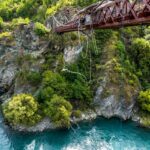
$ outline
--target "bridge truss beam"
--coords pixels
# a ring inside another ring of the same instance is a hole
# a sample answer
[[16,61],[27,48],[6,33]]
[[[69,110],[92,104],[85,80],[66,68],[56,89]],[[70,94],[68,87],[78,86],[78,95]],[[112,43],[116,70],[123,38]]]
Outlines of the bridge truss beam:
[[[87,7],[82,10],[77,14],[75,19],[62,26],[55,28],[55,32],[60,33],[69,32],[73,31],[84,30],[94,28],[108,29],[124,27],[125,26],[129,26],[150,24],[150,0],[106,0],[108,1],[104,0],[101,2],[99,2]],[[83,17],[90,14],[91,20],[91,22],[90,23],[82,22]]]

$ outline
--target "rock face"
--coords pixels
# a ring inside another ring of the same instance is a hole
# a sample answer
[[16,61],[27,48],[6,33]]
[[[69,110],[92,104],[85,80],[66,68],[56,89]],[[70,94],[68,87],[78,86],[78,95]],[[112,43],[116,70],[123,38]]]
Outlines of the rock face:
[[66,23],[70,20],[74,18],[76,13],[77,13],[77,9],[72,7],[66,6],[68,7],[64,8],[55,14],[55,16],[49,17],[46,21],[46,25],[48,28],[52,28],[53,29],[58,26],[62,25]]
[[70,64],[71,63],[75,62],[78,57],[82,51],[83,50],[83,46],[79,46],[71,47],[72,46],[65,48],[64,51],[64,58],[65,62]]
[[56,126],[55,128],[54,123],[53,125],[49,118],[44,118],[43,120],[36,125],[32,127],[20,126],[21,125],[16,126],[12,126],[12,128],[15,130],[22,131],[25,132],[23,131],[28,132],[41,132],[48,129],[56,129]]
[[[47,46],[48,41],[41,42],[40,43],[39,38],[33,31],[34,26],[32,23],[28,25],[24,25],[17,27],[17,29],[11,34],[12,38],[8,40],[9,39],[1,39],[0,42],[0,96],[6,92],[8,92],[9,93],[7,97],[9,97],[10,91],[12,88],[13,85],[15,90],[18,87],[15,87],[16,84],[13,84],[17,81],[15,81],[17,73],[21,68],[18,64],[18,58],[20,58],[23,56],[28,54],[34,57],[42,56],[41,55],[41,54],[46,44]],[[30,66],[32,70],[35,69],[35,65],[34,66]],[[40,60],[41,62],[41,57],[39,60],[37,60],[36,65]],[[12,93],[18,93],[16,90]],[[20,86],[18,89],[22,90],[21,89]],[[3,99],[4,96],[0,98]],[[20,59],[20,61],[24,61],[22,60]],[[36,67],[38,67],[38,65],[37,64]],[[36,52],[36,56],[35,54]]]
[[118,117],[125,120],[130,119],[132,115],[134,106],[135,105],[135,101],[133,98],[130,102],[126,102],[126,99],[124,98],[122,98],[118,100],[116,96],[115,95],[111,95],[106,98],[102,98],[102,94],[104,90],[104,89],[101,85],[97,90],[96,95],[94,99],[94,102],[96,106],[96,111],[98,115],[99,116],[103,116],[107,118],[116,117]]
[[[114,117],[119,117],[125,120],[131,118],[133,115],[134,107],[136,102],[135,99],[138,92],[140,88],[139,84],[134,85],[130,85],[124,81],[120,80],[119,73],[114,72],[114,64],[116,63],[113,59],[116,55],[114,50],[112,50],[115,40],[112,40],[113,42],[108,41],[108,43],[104,49],[101,60],[101,69],[98,73],[97,78],[101,79],[97,86],[97,90],[96,90],[94,99],[95,111],[90,111],[83,113],[81,118],[77,119],[78,118],[71,118],[73,123],[84,120],[90,120],[95,118],[98,116],[102,116],[107,118]],[[18,27],[16,31],[14,31],[13,35],[14,39],[10,42],[2,43],[5,41],[0,41],[0,98],[4,101],[9,98],[14,94],[21,93],[29,93],[35,89],[27,84],[21,84],[16,78],[17,73],[21,70],[20,66],[16,62],[16,58],[25,54],[29,54],[33,57],[36,58],[36,62],[32,63],[33,64],[27,63],[22,67],[28,67],[29,70],[35,71],[39,71],[41,65],[44,64],[45,59],[43,54],[47,53],[49,47],[52,47],[51,42],[46,39],[42,41],[34,32],[34,24],[31,23],[30,25],[25,25]],[[69,64],[75,62],[83,48],[83,46],[75,45],[77,46],[64,46],[64,58],[65,62]],[[48,118],[45,118],[35,126],[30,128],[23,126],[16,126],[12,128],[21,131],[27,131],[31,132],[42,131],[46,129],[54,129],[55,127]],[[46,23],[47,27],[52,28],[56,27],[60,23],[64,23],[73,16],[70,14],[65,17],[65,12],[61,12],[53,18],[49,18]],[[53,46],[53,48],[56,52],[60,49],[58,45]],[[57,20],[61,20],[58,24]]]
[[122,64],[120,64],[118,56],[116,56],[117,53],[115,49],[115,44],[117,40],[115,37],[112,37],[104,49],[101,60],[101,69],[98,75],[99,77],[100,75],[101,82],[100,80],[99,86],[96,91],[96,96],[95,94],[94,102],[96,109],[96,111],[99,116],[103,116],[107,118],[114,117],[118,117],[122,119],[126,120],[131,118],[134,112],[135,102],[136,104],[136,98],[140,89],[140,85],[138,79],[133,75],[131,76],[134,76],[134,85],[130,84],[128,80],[132,80],[128,77],[128,72],[122,71],[123,72],[119,71],[124,69],[122,69]]

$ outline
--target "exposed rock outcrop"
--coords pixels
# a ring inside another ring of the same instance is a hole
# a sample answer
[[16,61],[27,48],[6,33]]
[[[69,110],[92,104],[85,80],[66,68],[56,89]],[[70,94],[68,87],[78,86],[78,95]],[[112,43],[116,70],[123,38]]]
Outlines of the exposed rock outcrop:
[[[135,75],[131,75],[131,77],[128,76],[128,71],[123,71],[125,70],[119,60],[119,56],[117,56],[117,50],[116,45],[117,41],[117,37],[113,36],[112,37],[108,42],[110,44],[106,44],[106,46],[104,49],[101,60],[100,72],[99,72],[98,76],[100,76],[101,80],[99,84],[100,85],[97,89],[96,94],[94,99],[94,103],[96,107],[96,111],[99,116],[103,116],[107,118],[113,117],[117,117],[121,118],[125,120],[131,118],[133,114],[136,101],[136,98],[138,94],[140,89],[140,85],[138,80]],[[134,84],[130,84],[128,80],[134,80]]]
[[56,129],[55,125],[51,122],[49,118],[44,118],[44,119],[34,126],[30,127],[18,125],[14,126],[11,127],[15,130],[27,132],[41,132],[48,129]]
[[[100,78],[100,82],[98,83],[94,98],[94,109],[86,112],[83,112],[80,118],[71,118],[71,121],[74,123],[85,120],[89,120],[94,119],[98,116],[102,116],[107,118],[114,117],[118,117],[124,119],[124,120],[132,118],[136,121],[138,121],[141,119],[137,117],[133,117],[135,104],[136,102],[136,97],[139,91],[140,87],[139,83],[135,78],[135,84],[133,85],[128,82],[128,77],[127,80],[122,79],[122,73],[114,69],[118,64],[116,56],[115,43],[117,41],[116,37],[112,37],[104,49],[101,60],[99,70],[98,72],[95,72],[97,78]],[[34,25],[32,22],[31,24],[18,27],[17,30],[12,33],[14,38],[11,42],[0,43],[0,98],[4,101],[10,98],[13,94],[24,93],[34,93],[37,89],[28,84],[22,84],[18,78],[16,78],[17,73],[22,69],[18,64],[16,58],[17,58],[25,54],[29,54],[37,60],[33,63],[27,62],[22,66],[28,68],[28,70],[35,71],[39,71],[42,64],[44,64],[45,58],[44,58],[50,48],[55,53],[63,50],[55,43],[46,39],[40,39],[34,32]],[[76,61],[80,53],[83,49],[83,46],[75,45],[73,46],[63,45],[64,57],[64,61],[69,64]],[[27,131],[31,132],[42,131],[46,129],[54,129],[55,127],[48,118],[45,118],[34,127],[16,126],[12,128],[21,131]],[[64,13],[59,13],[54,17],[50,17],[46,22],[47,27],[54,28],[58,24],[57,20],[60,20],[61,23],[65,23],[66,20],[71,18],[71,14],[68,16],[62,17]],[[57,63],[56,61],[54,67],[56,68]],[[125,72],[123,76],[126,76]],[[121,67],[121,64],[118,65]]]

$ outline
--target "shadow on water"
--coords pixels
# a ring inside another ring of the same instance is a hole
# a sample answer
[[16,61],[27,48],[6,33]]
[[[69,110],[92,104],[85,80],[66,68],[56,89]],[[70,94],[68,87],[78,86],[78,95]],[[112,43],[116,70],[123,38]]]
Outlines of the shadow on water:
[[79,126],[73,126],[73,131],[72,129],[68,130],[55,130],[47,131],[40,133],[28,133],[12,131],[4,126],[1,120],[0,131],[0,136],[1,140],[0,145],[0,150],[85,150],[122,150],[150,150],[150,130],[142,128],[140,128],[134,123],[130,121],[123,122],[120,120],[115,118],[109,119],[99,118],[91,122],[79,123]]

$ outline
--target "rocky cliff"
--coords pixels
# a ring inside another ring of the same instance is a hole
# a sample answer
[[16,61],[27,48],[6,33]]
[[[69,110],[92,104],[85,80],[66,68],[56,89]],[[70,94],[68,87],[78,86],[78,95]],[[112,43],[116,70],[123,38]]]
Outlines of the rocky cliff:
[[[73,38],[73,41],[68,41],[72,35],[67,35],[67,41],[62,42],[61,36],[52,33],[45,37],[40,37],[34,33],[34,23],[30,23],[29,25],[20,25],[12,32],[10,36],[0,39],[0,98],[2,102],[6,101],[13,95],[20,93],[29,93],[35,95],[40,88],[40,85],[34,85],[27,81],[24,77],[25,74],[30,71],[39,72],[45,67],[46,57],[47,54],[51,54],[53,58],[49,63],[50,69],[55,71],[64,69],[65,64],[69,65],[77,62],[78,58],[85,49],[85,45],[87,37],[87,34],[82,34],[82,41],[78,42],[79,41],[78,37]],[[118,42],[118,36],[115,31],[112,36],[104,45],[101,52],[101,56],[98,63],[93,60],[93,65],[95,66],[92,70],[93,71],[93,76],[97,82],[95,84],[93,89],[94,93],[92,105],[92,108],[83,111],[81,116],[79,119],[75,118],[71,118],[73,123],[78,121],[92,119],[97,116],[101,116],[109,118],[112,117],[118,117],[124,119],[124,120],[132,118],[134,115],[136,100],[137,95],[140,89],[140,84],[138,80],[135,75],[128,71],[120,58]],[[41,131],[50,128],[54,128],[54,126],[48,118],[44,118],[41,122],[34,127],[29,128],[22,126],[16,126],[15,129],[33,131]],[[52,27],[56,26],[57,19],[58,21],[61,16],[61,23],[65,22],[69,16],[62,17],[62,13],[55,15],[55,18],[49,18],[46,23],[47,27]],[[62,55],[61,59],[55,56],[60,56]]]

